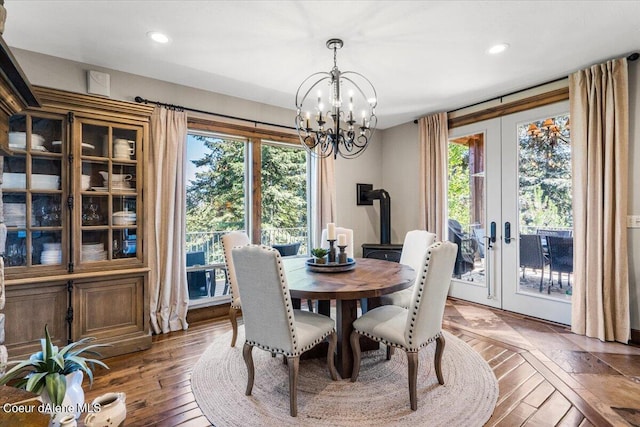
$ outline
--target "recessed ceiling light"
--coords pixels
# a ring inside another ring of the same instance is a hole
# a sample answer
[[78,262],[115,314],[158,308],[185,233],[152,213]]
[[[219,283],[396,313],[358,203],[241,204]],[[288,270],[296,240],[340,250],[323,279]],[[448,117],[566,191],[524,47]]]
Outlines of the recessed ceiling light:
[[489,48],[487,52],[490,54],[498,54],[504,52],[509,46],[509,44],[505,43],[499,43]]
[[169,39],[165,34],[156,31],[152,31],[147,33],[147,36],[156,42],[161,43],[168,43]]

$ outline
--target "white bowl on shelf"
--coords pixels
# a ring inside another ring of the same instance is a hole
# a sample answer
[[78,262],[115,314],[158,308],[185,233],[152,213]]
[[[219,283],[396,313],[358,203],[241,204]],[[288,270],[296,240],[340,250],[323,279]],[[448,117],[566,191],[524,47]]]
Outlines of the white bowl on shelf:
[[136,213],[128,211],[121,211],[113,213],[112,217],[112,221],[113,225],[134,225],[136,222]]
[[[9,132],[8,136],[9,141],[9,145],[15,148],[20,149],[24,149],[26,146],[26,132]],[[42,147],[44,143],[44,137],[38,134],[31,134],[31,147]]]
[[88,190],[90,187],[91,176],[89,175],[82,175],[81,178],[81,190]]

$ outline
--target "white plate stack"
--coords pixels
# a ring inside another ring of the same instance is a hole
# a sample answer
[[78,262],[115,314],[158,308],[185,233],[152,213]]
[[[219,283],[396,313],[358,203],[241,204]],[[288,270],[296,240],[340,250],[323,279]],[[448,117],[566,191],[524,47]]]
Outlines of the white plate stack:
[[17,227],[24,228],[26,225],[26,203],[4,203],[4,218],[6,226],[11,227]]
[[60,186],[60,177],[56,175],[35,174],[31,176],[31,188],[39,190],[58,190]]
[[82,246],[82,261],[85,262],[98,261],[107,259],[107,252],[104,248],[104,243],[83,243]]
[[26,175],[23,173],[16,173],[4,172],[2,178],[2,188],[15,189],[22,189],[26,188]]
[[62,258],[61,243],[44,243],[43,246],[44,250],[41,253],[41,258],[40,260],[41,264],[59,264],[62,262]]

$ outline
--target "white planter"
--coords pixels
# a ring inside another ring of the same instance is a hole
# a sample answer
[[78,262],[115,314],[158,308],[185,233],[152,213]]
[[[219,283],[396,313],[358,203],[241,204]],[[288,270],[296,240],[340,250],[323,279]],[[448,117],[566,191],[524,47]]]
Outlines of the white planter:
[[[70,415],[75,419],[80,418],[84,404],[84,392],[82,388],[83,375],[83,371],[75,371],[65,376],[67,386],[65,396],[61,405],[60,406],[61,411],[47,411],[51,416],[50,427],[57,427],[61,426],[60,421],[67,416]],[[45,389],[40,395],[41,401],[46,405],[52,405],[51,401],[48,394]]]

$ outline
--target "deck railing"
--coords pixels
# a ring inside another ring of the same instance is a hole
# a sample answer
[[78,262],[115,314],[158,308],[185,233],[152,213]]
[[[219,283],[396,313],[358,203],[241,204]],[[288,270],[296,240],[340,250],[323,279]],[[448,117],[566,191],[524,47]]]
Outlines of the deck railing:
[[[185,241],[186,252],[204,252],[206,264],[224,264],[224,255],[221,238],[228,230],[223,231],[203,232],[187,232]],[[298,227],[296,228],[283,228],[263,229],[261,232],[261,243],[266,245],[296,243],[300,243],[300,248],[298,254],[308,254],[308,233],[306,227]]]

